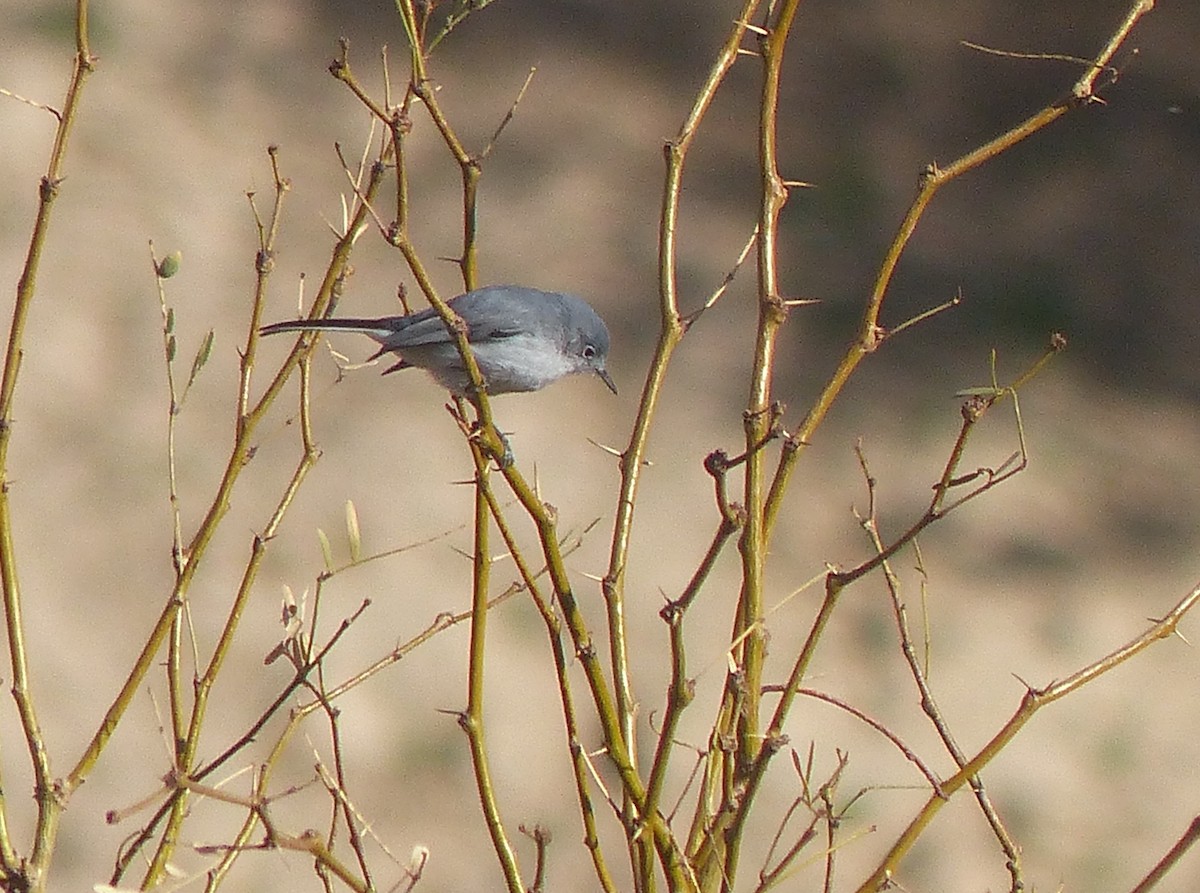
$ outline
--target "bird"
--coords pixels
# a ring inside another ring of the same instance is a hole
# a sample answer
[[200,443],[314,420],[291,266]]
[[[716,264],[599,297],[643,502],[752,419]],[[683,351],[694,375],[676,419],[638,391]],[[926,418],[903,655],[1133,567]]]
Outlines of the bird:
[[[448,305],[464,322],[468,341],[489,395],[536,391],[564,377],[580,373],[595,373],[615,395],[618,390],[606,367],[610,344],[608,327],[588,303],[578,296],[515,285],[490,285],[461,294],[448,301]],[[368,335],[381,345],[370,361],[392,352],[399,358],[383,375],[412,367],[425,369],[437,382],[457,396],[470,397],[474,388],[452,335],[433,306],[408,315],[373,318],[331,318],[282,321],[261,327],[262,336],[286,332],[327,331],[357,332]]]

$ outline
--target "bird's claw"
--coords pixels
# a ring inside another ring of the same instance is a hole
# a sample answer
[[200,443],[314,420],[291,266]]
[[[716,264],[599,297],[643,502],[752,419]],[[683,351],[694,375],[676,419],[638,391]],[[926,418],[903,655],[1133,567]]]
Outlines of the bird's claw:
[[502,471],[511,467],[515,463],[515,458],[508,440],[504,435],[497,432],[498,436],[503,447],[501,454],[493,457]]
[[494,441],[485,436],[483,429],[476,422],[468,436],[487,456],[495,461],[501,470],[509,468],[514,464],[515,458],[509,442],[505,434],[494,428],[491,429],[495,436]]

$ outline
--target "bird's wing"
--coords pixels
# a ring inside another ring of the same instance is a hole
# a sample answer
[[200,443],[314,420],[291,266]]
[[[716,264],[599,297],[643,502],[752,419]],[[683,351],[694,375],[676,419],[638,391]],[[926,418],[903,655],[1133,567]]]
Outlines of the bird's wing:
[[[511,337],[525,330],[530,307],[524,302],[514,302],[503,287],[487,287],[452,298],[448,303],[452,310],[467,321],[467,337],[469,342],[476,343]],[[399,317],[393,331],[381,342],[386,349],[393,350],[450,343],[453,339],[442,320],[433,308],[426,309],[406,317]]]
[[[457,314],[468,321],[468,341],[477,343],[511,337],[529,331],[531,327],[544,327],[547,294],[536,290],[511,286],[488,286],[453,298],[447,303]],[[445,324],[431,306],[411,315],[375,318],[330,318],[315,320],[295,320],[268,325],[261,330],[262,334],[295,331],[329,330],[350,331],[366,334],[380,343],[384,352],[452,343],[453,339]]]
[[548,300],[551,296],[547,293],[531,288],[504,285],[486,287],[458,296],[449,302],[451,308],[469,322],[468,340],[472,342],[490,341],[508,338],[546,327],[548,321],[545,317],[548,307],[556,314],[560,312],[558,307]]

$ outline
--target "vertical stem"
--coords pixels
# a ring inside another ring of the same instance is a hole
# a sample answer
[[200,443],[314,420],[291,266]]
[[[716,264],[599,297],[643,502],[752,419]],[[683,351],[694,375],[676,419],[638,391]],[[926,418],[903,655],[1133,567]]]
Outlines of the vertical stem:
[[771,421],[770,407],[776,340],[787,313],[779,293],[777,263],[778,217],[788,197],[777,167],[778,94],[784,50],[799,0],[788,0],[781,8],[778,19],[761,41],[763,80],[760,102],[759,161],[761,180],[758,252],[759,315],[750,390],[744,422],[747,454],[743,500],[748,515],[739,546],[742,558],[743,574],[738,635],[743,635],[739,664],[744,675],[745,707],[738,724],[739,763],[743,768],[753,761],[761,744],[758,713],[765,641],[761,625],[765,554],[764,503],[765,456],[759,447],[767,438]]
[[[660,213],[659,236],[659,294],[660,334],[643,390],[629,443],[620,457],[621,478],[608,568],[601,585],[606,604],[610,664],[622,740],[632,760],[636,760],[635,705],[629,673],[624,597],[625,573],[632,533],[633,516],[650,430],[671,357],[686,331],[679,312],[676,277],[678,216],[686,156],[721,83],[737,59],[747,24],[760,0],[745,0],[741,11],[677,135],[663,147],[666,167]],[[636,884],[639,888],[653,881],[640,866],[646,866],[646,835],[630,841]],[[636,827],[627,790],[622,804],[625,828]]]
[[24,329],[36,289],[36,279],[54,204],[61,182],[68,141],[74,124],[84,83],[95,66],[89,44],[87,0],[76,0],[76,49],[72,76],[58,123],[47,169],[41,181],[38,208],[24,266],[18,282],[0,386],[0,579],[12,678],[12,690],[34,774],[34,790],[38,813],[33,851],[23,865],[8,839],[6,818],[0,815],[0,831],[5,831],[0,849],[5,874],[15,886],[22,882],[33,892],[44,889],[63,802],[60,791],[52,776],[49,757],[33,701],[28,667],[21,596],[15,557],[7,459],[13,428],[13,408],[17,380],[22,357]]
[[474,443],[471,448],[476,467],[476,486],[475,490],[473,580],[468,676],[468,701],[466,710],[460,717],[460,723],[467,735],[481,807],[493,846],[503,870],[509,893],[523,893],[524,889],[515,854],[509,841],[500,815],[487,754],[483,711],[486,629],[490,572],[489,534],[490,510],[486,495],[489,473],[489,459]]
[[[468,704],[458,719],[467,736],[482,812],[510,893],[523,893],[524,887],[514,851],[505,831],[492,780],[487,752],[483,709],[486,632],[491,559],[489,548],[490,509],[488,499],[491,454],[501,448],[501,439],[493,424],[490,403],[482,387],[471,401],[475,408],[483,446],[478,439],[471,443],[471,453],[476,473],[471,627],[468,672]],[[405,23],[411,58],[411,95],[421,100],[460,170],[462,179],[463,225],[462,254],[458,260],[465,288],[468,292],[477,286],[477,208],[478,186],[482,173],[480,163],[467,152],[443,113],[427,83],[426,51],[423,45],[422,21],[411,0],[399,0],[397,6]],[[393,130],[399,162],[397,204],[399,215],[395,242],[437,313],[449,327],[473,382],[482,382],[473,352],[468,345],[465,327],[451,325],[455,315],[436,294],[407,232],[406,179],[399,131]],[[463,412],[465,401],[458,400],[459,411]]]
[[[744,485],[745,526],[739,543],[743,578],[736,634],[742,642],[733,654],[742,678],[735,683],[745,701],[736,718],[737,750],[735,796],[749,775],[763,744],[759,717],[766,631],[762,628],[766,534],[764,511],[765,454],[759,447],[767,437],[771,423],[771,394],[777,335],[787,316],[779,289],[777,263],[778,218],[788,196],[778,169],[777,147],[779,91],[784,50],[800,0],[785,0],[760,43],[763,73],[759,110],[759,150],[760,190],[759,237],[757,242],[759,309],[753,368],[744,422],[747,456]],[[725,842],[723,889],[730,889],[736,875],[741,839],[733,834]]]
[[479,162],[473,158],[460,159],[463,187],[463,213],[464,217],[463,248],[460,265],[465,287],[468,291],[476,287],[478,281],[477,258],[477,206],[478,184],[482,171]]

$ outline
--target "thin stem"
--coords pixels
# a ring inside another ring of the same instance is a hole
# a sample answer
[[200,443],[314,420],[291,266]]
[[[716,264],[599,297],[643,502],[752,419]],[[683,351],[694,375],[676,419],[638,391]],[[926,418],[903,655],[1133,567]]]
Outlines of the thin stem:
[[[306,442],[305,448],[280,499],[262,531],[253,537],[249,557],[222,630],[206,667],[194,681],[192,707],[185,734],[177,744],[175,771],[184,776],[190,776],[196,761],[211,691],[230,652],[269,542],[274,538],[283,519],[307,475],[320,455],[310,442]],[[187,798],[182,791],[174,802],[159,845],[147,870],[145,882],[152,883],[162,876],[171,857],[188,809]],[[308,362],[302,364],[302,393],[307,397]],[[306,441],[311,435],[307,422],[307,413],[302,411],[302,429]]]
[[619,458],[621,479],[608,568],[602,584],[608,615],[610,656],[619,712],[622,717],[622,736],[628,746],[633,740],[633,700],[629,678],[624,603],[624,581],[632,533],[633,518],[649,435],[670,360],[686,330],[678,309],[677,278],[677,233],[684,168],[690,148],[721,84],[737,59],[748,22],[759,5],[759,0],[746,0],[677,135],[664,146],[666,169],[659,224],[659,302],[660,332],[640,400],[629,443]]
[[933,795],[901,834],[872,874],[858,889],[858,893],[872,893],[883,888],[904,857],[953,794],[966,785],[996,756],[1000,753],[1039,709],[1066,696],[1124,663],[1158,641],[1173,636],[1180,621],[1200,599],[1200,584],[1180,600],[1163,619],[1156,622],[1143,633],[1123,646],[1064,679],[1040,689],[1029,688],[1012,716],[984,747],[952,776],[942,782],[942,793]]
[[1200,837],[1200,816],[1192,820],[1184,834],[1130,893],[1148,893],[1177,863],[1187,850],[1193,846]]
[[45,886],[62,808],[68,795],[53,777],[47,745],[38,718],[29,671],[23,609],[15,551],[14,523],[9,498],[11,483],[7,459],[13,428],[16,387],[23,353],[25,327],[36,290],[36,281],[56,199],[62,183],[67,147],[79,109],[83,88],[96,63],[90,51],[87,0],[77,0],[75,7],[75,52],[72,74],[57,125],[46,171],[42,178],[36,215],[24,264],[19,278],[0,381],[0,583],[10,659],[11,687],[33,772],[37,816],[33,847],[27,859],[19,857],[9,835],[5,800],[0,796],[0,867],[9,884],[40,892]]
[[[909,632],[906,607],[900,595],[900,583],[889,562],[883,562],[882,569],[891,600],[902,652],[920,696],[920,706],[935,728],[945,747],[960,768],[966,763],[966,757],[957,743],[945,719],[937,705],[926,671],[918,657]],[[1021,875],[1021,854],[992,804],[980,777],[970,779],[970,784],[983,814],[1006,857],[1011,879],[1011,891],[1023,890]],[[875,480],[869,472],[865,456],[860,445],[856,449],[868,488],[870,509],[860,523],[878,554],[886,550],[878,529],[875,495]],[[938,789],[936,781],[932,785]]]
[[608,755],[622,782],[623,796],[628,798],[628,810],[622,812],[630,839],[639,839],[643,831],[648,832],[673,890],[694,890],[697,884],[682,856],[678,843],[661,815],[645,812],[646,790],[626,747],[615,703],[596,653],[591,633],[580,609],[567,574],[556,532],[556,522],[552,511],[539,497],[513,464],[501,468],[510,487],[536,526],[550,578],[578,659],[587,679]]
[[[660,212],[658,277],[660,332],[648,371],[629,441],[620,458],[620,482],[608,567],[601,584],[606,606],[609,655],[622,750],[636,760],[635,702],[630,677],[625,614],[625,577],[632,534],[633,518],[649,436],[670,361],[687,328],[679,312],[677,285],[677,232],[684,170],[688,152],[723,81],[737,59],[748,22],[759,5],[759,0],[746,0],[676,136],[663,147],[666,169]],[[627,828],[633,826],[634,806],[626,800],[623,819]],[[649,883],[651,879],[635,869],[637,883]],[[645,864],[644,855],[634,863]],[[630,768],[636,772],[636,762]]]
[[[777,264],[779,216],[789,196],[778,168],[778,117],[783,58],[800,0],[784,0],[759,42],[763,75],[759,98],[758,163],[761,180],[757,248],[758,272],[758,317],[749,392],[743,418],[747,456],[745,465],[743,502],[746,520],[739,542],[743,576],[733,640],[739,643],[731,653],[744,703],[736,715],[737,757],[735,767],[735,786],[739,789],[764,744],[759,719],[766,645],[763,600],[767,537],[764,512],[766,455],[761,448],[773,426],[771,398],[777,336],[787,316],[781,293]],[[727,838],[721,857],[722,890],[729,890],[736,877],[741,840],[738,835]]]
[[[176,467],[176,422],[180,409],[180,401],[174,373],[174,362],[177,351],[177,343],[174,331],[174,311],[167,305],[164,280],[160,273],[160,266],[151,240],[150,253],[158,293],[163,324],[162,328],[168,400],[166,457],[167,461],[168,495],[172,518],[172,565],[177,581],[183,569],[183,544]],[[177,612],[173,620],[168,642],[167,681],[173,754],[177,754],[185,733],[185,708],[183,702],[183,684],[180,670],[183,618],[182,612]]]
[[605,893],[616,893],[616,884],[609,871],[599,837],[588,779],[588,769],[568,672],[569,665],[564,646],[561,623],[551,603],[545,596],[537,584],[537,578],[542,574],[535,574],[524,557],[491,487],[482,487],[481,491],[487,499],[492,517],[518,570],[522,580],[543,620],[551,646],[571,761],[584,830],[584,843],[591,855],[596,876]]
[[1071,87],[1066,99],[1053,102],[1017,125],[943,167],[931,163],[922,176],[916,197],[907,211],[885,256],[861,316],[857,335],[781,456],[766,504],[766,528],[768,536],[773,529],[787,485],[801,448],[808,444],[860,362],[877,347],[883,334],[880,322],[881,309],[897,265],[927,207],[941,187],[990,160],[1046,127],[1073,109],[1090,104],[1094,100],[1097,81],[1108,68],[1114,56],[1140,18],[1154,8],[1154,0],[1134,0],[1096,59]]
[[[254,431],[303,355],[311,346],[298,339],[294,348],[255,404],[238,417],[238,432],[217,490],[202,521],[185,550],[184,568],[122,686],[71,772],[63,782],[63,788],[67,795],[86,779],[150,669],[197,570],[200,557],[204,554],[229,506],[234,487],[249,459]],[[314,315],[319,315],[330,302],[344,274],[354,242],[354,234],[362,224],[367,214],[365,202],[358,210],[348,231],[337,243],[323,281],[314,301]],[[273,244],[263,242],[256,254],[256,269],[267,273],[272,267]],[[372,198],[380,185],[382,171],[373,170],[365,195]],[[265,278],[260,278],[254,301],[256,306],[265,300]]]
[[468,701],[466,710],[459,715],[459,723],[467,735],[479,800],[494,850],[498,856],[509,893],[524,893],[525,889],[515,855],[501,817],[487,752],[483,710],[486,631],[488,608],[487,596],[491,563],[489,547],[489,504],[485,492],[489,487],[489,460],[478,448],[472,447],[476,468],[475,507],[475,532],[472,591],[472,604],[468,669]]
[[[296,661],[296,672],[284,689],[252,725],[250,729],[216,758],[192,773],[187,780],[197,783],[210,775],[257,738],[262,729],[298,689],[306,685],[308,676],[318,668],[353,622],[362,614],[369,602],[365,602],[350,618],[346,619],[318,652],[305,662]],[[121,851],[110,879],[110,885],[118,885],[138,852],[151,839],[160,823],[173,811],[176,802],[188,789],[186,785],[177,785],[165,803],[160,807],[137,835]],[[290,715],[288,723],[281,737],[286,738],[304,718],[323,704],[319,699],[294,709]],[[182,777],[178,770],[172,770],[177,780]],[[269,769],[271,762],[269,758],[262,766]]]

